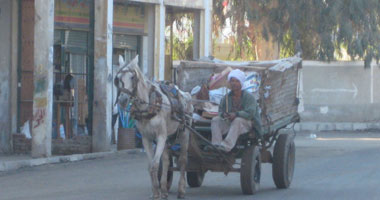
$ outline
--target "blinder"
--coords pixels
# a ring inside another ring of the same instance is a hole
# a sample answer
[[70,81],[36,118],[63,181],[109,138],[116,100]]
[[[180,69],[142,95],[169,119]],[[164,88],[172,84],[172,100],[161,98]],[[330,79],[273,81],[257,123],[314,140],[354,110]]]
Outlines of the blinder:
[[[119,91],[124,92],[131,96],[135,96],[136,95],[137,89],[138,79],[136,78],[137,74],[134,70],[130,69],[129,70],[125,70],[118,72],[118,73],[114,81],[114,83]],[[118,78],[120,72],[120,74],[123,74],[128,73],[132,73],[132,91],[128,90],[129,89],[124,88],[124,84],[125,85],[122,79]],[[120,86],[121,83],[121,88]]]
[[[117,89],[117,95],[115,103],[115,105],[118,103],[121,92],[123,92],[127,94],[131,97],[132,97],[136,96],[137,90],[138,79],[136,78],[137,74],[133,69],[129,69],[127,70],[122,70],[118,72],[114,80],[114,83]],[[121,78],[119,78],[119,74],[124,74],[126,73],[132,73],[132,91],[128,90],[129,89],[124,88],[124,84],[125,85]]]

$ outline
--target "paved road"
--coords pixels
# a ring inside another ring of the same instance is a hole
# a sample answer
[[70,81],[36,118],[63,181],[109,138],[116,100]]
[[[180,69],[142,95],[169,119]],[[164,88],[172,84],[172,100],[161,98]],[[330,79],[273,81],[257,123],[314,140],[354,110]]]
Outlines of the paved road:
[[[380,199],[380,144],[380,133],[316,133],[317,138],[310,137],[310,133],[300,134],[296,137],[296,168],[293,182],[290,188],[285,190],[276,189],[272,180],[270,164],[264,164],[260,190],[255,196],[245,196],[241,194],[239,173],[231,173],[227,176],[221,173],[207,172],[202,188],[187,188],[187,199],[287,199],[291,200],[318,199]],[[143,153],[125,154],[93,160],[28,168],[6,173],[0,173],[0,200],[20,199],[35,200],[53,199],[78,200],[114,199],[139,200],[149,199],[151,193],[146,159]],[[175,173],[174,182],[169,198],[176,199],[178,173]]]

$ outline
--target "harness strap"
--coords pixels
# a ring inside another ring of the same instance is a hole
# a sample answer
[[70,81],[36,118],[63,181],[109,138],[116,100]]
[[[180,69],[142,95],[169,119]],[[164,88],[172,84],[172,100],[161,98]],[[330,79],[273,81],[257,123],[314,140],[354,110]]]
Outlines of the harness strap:
[[[145,119],[150,119],[157,115],[157,113],[161,111],[162,105],[162,95],[157,91],[156,90],[154,86],[152,84],[152,86],[149,93],[149,103],[136,99],[133,101],[132,106],[131,113],[134,118],[138,120]],[[142,104],[148,104],[148,109],[144,110],[140,110],[136,108],[138,107],[137,103]]]
[[[182,120],[183,122],[184,118],[184,109],[179,99],[179,95],[177,90],[174,87],[169,90],[170,85],[169,85],[170,83],[166,81],[163,81],[159,83],[159,85],[161,90],[168,98],[170,103],[171,109],[171,114],[172,118],[176,118],[177,117],[176,114],[180,115],[180,117]],[[178,102],[174,103],[173,102],[174,100]],[[174,107],[177,105],[178,105],[178,107]],[[173,91],[174,90],[176,91]]]
[[[132,84],[132,92],[124,87],[124,83],[122,79],[118,78],[114,80],[116,86],[118,90],[117,95],[117,99],[115,103],[117,103],[120,96],[121,92],[128,94],[132,100],[132,105],[131,114],[134,118],[138,120],[145,119],[150,119],[157,115],[157,113],[161,111],[162,106],[163,102],[162,101],[162,97],[161,93],[156,90],[156,86],[152,84],[149,92],[149,102],[146,102],[140,99],[136,98],[137,94],[138,80],[136,71],[132,69],[122,70],[118,72],[118,74],[133,73]],[[166,83],[159,84],[161,91],[167,96],[170,103],[171,113],[172,118],[178,118],[177,113],[179,117],[183,124],[185,120],[184,109],[179,99],[179,95],[175,89],[175,94],[170,94],[170,92],[165,89],[170,84]],[[148,109],[144,110],[137,109],[142,104],[148,104]],[[174,104],[173,101],[177,101]]]

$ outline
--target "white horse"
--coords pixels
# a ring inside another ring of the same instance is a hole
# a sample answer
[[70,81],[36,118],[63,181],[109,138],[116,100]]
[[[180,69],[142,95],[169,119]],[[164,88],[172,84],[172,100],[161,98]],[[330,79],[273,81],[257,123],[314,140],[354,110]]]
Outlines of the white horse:
[[[183,117],[182,120],[174,119],[172,111],[171,102],[169,98],[161,89],[159,84],[148,80],[141,71],[138,66],[138,55],[127,65],[121,66],[115,78],[115,84],[118,89],[118,102],[122,107],[126,106],[126,102],[132,102],[132,109],[131,114],[137,121],[136,125],[142,136],[143,145],[146,151],[149,162],[149,169],[152,185],[153,199],[164,199],[168,198],[167,180],[167,176],[169,165],[169,152],[166,143],[168,136],[177,133],[176,137],[179,141],[181,146],[179,159],[177,164],[180,170],[180,175],[177,198],[184,198],[186,184],[185,177],[185,173],[187,162],[187,154],[189,139],[189,130],[184,128],[184,123],[190,124],[192,120],[184,120],[187,117]],[[177,87],[178,93],[178,97],[179,103],[183,109],[182,115],[192,115],[193,109],[191,102],[191,94],[180,91]],[[158,171],[161,159],[162,165],[162,173],[160,182],[158,179]],[[152,144],[155,140],[156,146],[155,151]],[[120,63],[124,63],[121,57],[119,57]]]

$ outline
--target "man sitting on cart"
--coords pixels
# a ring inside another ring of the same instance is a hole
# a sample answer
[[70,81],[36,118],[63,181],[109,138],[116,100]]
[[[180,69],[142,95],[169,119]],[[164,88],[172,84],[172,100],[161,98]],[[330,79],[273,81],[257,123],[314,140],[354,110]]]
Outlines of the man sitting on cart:
[[[235,145],[238,138],[241,134],[249,132],[252,128],[254,121],[256,126],[261,126],[261,120],[258,109],[258,105],[255,98],[252,93],[249,92],[242,89],[245,80],[245,76],[244,72],[238,69],[235,69],[230,72],[228,76],[228,80],[231,91],[223,97],[219,106],[219,115],[213,118],[211,123],[212,139],[212,144],[216,146],[220,150],[226,152],[231,151]],[[261,127],[254,127],[258,130],[261,130]],[[224,140],[222,136],[227,134]]]

